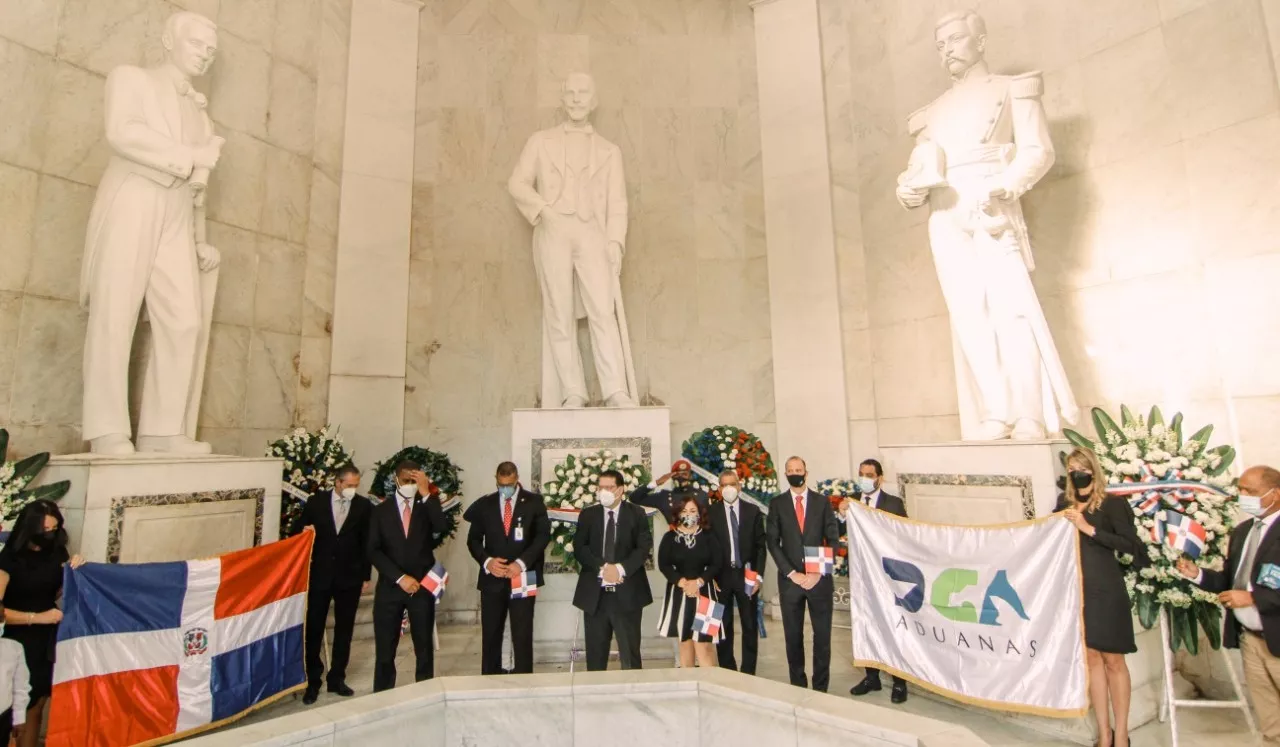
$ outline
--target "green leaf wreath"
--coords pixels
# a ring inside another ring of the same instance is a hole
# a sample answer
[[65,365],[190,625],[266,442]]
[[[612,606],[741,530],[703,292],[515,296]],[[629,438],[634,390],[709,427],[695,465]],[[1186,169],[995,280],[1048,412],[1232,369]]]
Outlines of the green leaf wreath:
[[0,427],[0,519],[7,521],[14,519],[22,508],[29,503],[36,500],[44,500],[57,501],[69,491],[70,481],[61,481],[31,489],[27,488],[49,462],[50,455],[47,451],[32,455],[16,462],[6,460],[9,437],[7,430]]

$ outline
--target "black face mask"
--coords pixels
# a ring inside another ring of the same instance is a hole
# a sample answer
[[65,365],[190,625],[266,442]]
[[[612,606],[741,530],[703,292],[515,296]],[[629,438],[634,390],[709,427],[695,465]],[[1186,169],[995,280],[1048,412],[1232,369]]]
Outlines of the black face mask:
[[56,535],[56,530],[54,531],[47,531],[34,536],[31,541],[36,547],[42,550],[45,550],[52,546]]
[[798,488],[804,485],[805,479],[805,475],[788,474],[787,479],[788,483],[794,488]]
[[1069,476],[1075,489],[1080,490],[1089,487],[1093,482],[1093,476],[1091,473],[1082,471],[1070,471]]

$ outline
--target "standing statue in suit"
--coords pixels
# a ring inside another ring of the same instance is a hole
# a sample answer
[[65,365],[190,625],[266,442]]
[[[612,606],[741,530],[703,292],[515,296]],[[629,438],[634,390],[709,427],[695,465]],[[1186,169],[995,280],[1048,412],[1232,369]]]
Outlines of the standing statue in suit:
[[815,691],[826,692],[829,686],[830,648],[834,602],[834,586],[831,574],[806,570],[806,548],[830,547],[832,551],[839,546],[840,536],[835,513],[827,496],[807,487],[807,466],[802,458],[793,455],[785,464],[786,476],[790,489],[772,498],[766,524],[766,536],[769,551],[777,567],[777,576],[790,684],[801,687],[808,687],[804,658],[804,619],[807,606],[813,630],[813,663],[812,686]]
[[468,507],[463,517],[470,525],[467,538],[468,549],[481,568],[476,582],[479,591],[482,635],[481,675],[503,674],[502,658],[503,636],[508,616],[511,622],[511,634],[515,674],[533,673],[534,620],[536,596],[512,598],[513,584],[528,572],[539,587],[543,584],[544,552],[550,540],[550,522],[542,495],[521,488],[516,464],[503,461],[496,470],[497,491],[481,497]]
[[[858,484],[859,498],[846,498],[842,503],[840,513],[843,521],[849,509],[849,505],[856,501],[867,507],[906,518],[907,514],[904,501],[900,498],[882,490],[884,472],[882,464],[877,459],[866,459],[859,465]],[[882,689],[879,669],[867,667],[865,671],[864,679],[850,689],[850,695],[861,696]],[[907,688],[906,681],[899,677],[893,676],[891,699],[892,703],[901,703],[907,701]],[[850,568],[849,573],[855,573],[854,569]]]
[[217,165],[223,140],[213,135],[204,96],[192,88],[191,79],[207,72],[217,48],[216,25],[196,13],[177,12],[166,21],[162,41],[168,57],[160,66],[146,69],[127,65],[116,67],[107,77],[105,99],[106,138],[114,153],[99,184],[88,224],[79,297],[89,308],[83,370],[84,381],[82,434],[96,454],[120,455],[134,453],[128,406],[128,373],[131,347],[140,309],[145,306],[152,330],[137,430],[138,450],[206,454],[210,445],[194,440],[219,256],[204,237],[204,199],[210,171]]
[[653,541],[650,520],[644,509],[624,499],[623,477],[618,471],[608,470],[599,475],[597,500],[580,512],[572,541],[574,557],[581,567],[573,599],[573,605],[583,611],[587,671],[601,671],[607,669],[611,640],[616,636],[622,669],[641,669],[641,626],[643,609],[653,601],[645,566],[652,553]]
[[563,107],[568,119],[562,125],[532,134],[507,185],[518,209],[533,226],[533,255],[543,300],[543,339],[542,408],[581,408],[587,403],[587,392],[577,334],[576,319],[587,317],[597,377],[608,407],[635,407],[637,394],[619,282],[627,229],[628,209],[621,150],[595,132],[588,120],[597,103],[593,78],[583,73],[570,74],[563,86]]
[[953,86],[933,102],[910,115],[907,128],[917,143],[906,171],[898,178],[897,199],[909,210],[930,202],[929,236],[940,285],[950,314],[962,440],[1041,439],[1059,428],[1059,418],[1073,424],[1079,412],[1028,272],[1035,266],[1019,199],[1047,173],[1055,157],[1041,100],[1043,81],[1039,71],[1013,76],[991,74],[984,58],[986,32],[984,20],[972,11],[943,15],[935,29],[937,47]]

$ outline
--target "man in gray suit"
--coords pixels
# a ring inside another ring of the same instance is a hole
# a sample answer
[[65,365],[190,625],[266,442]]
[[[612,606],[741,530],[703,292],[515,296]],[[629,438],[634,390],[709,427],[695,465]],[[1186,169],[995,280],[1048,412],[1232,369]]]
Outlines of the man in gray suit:
[[614,305],[620,305],[618,280],[626,238],[628,208],[620,148],[596,133],[588,120],[597,103],[593,79],[588,74],[574,73],[564,83],[562,104],[568,119],[559,126],[532,134],[507,185],[518,209],[534,227],[533,254],[543,299],[543,407],[584,407],[588,398],[576,330],[579,303],[588,321],[597,376],[609,407],[635,406],[634,392],[629,391],[623,339]]

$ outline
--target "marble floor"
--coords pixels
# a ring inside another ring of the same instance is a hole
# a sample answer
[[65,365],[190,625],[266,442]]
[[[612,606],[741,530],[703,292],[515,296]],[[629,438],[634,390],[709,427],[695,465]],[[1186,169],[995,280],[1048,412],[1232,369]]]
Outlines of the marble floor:
[[[906,704],[898,706],[891,705],[887,686],[883,691],[865,697],[871,702],[912,714],[943,720],[966,726],[992,745],[1067,745],[1072,743],[1003,723],[980,709],[942,702],[913,694]],[[1239,711],[1188,709],[1180,711],[1180,747],[1241,747],[1253,744]],[[439,628],[440,649],[436,656],[436,676],[479,674],[481,642],[478,625],[450,625]],[[784,682],[788,680],[780,623],[774,623],[772,636],[761,641],[757,675]],[[373,645],[371,640],[356,640],[353,645],[352,659],[347,682],[361,695],[371,692],[373,665]],[[830,692],[848,697],[848,689],[861,678],[861,671],[850,665],[848,657],[836,655],[833,660]],[[1167,725],[1152,723],[1134,732],[1130,741],[1133,747],[1165,747],[1172,744]],[[256,722],[304,710],[299,694],[246,717],[240,724]],[[399,653],[400,684],[412,683],[412,646],[406,637]],[[849,631],[837,628],[833,633],[833,652],[850,651]],[[568,671],[568,664],[543,664],[536,667],[537,672]],[[645,667],[671,667],[673,660],[646,660]],[[337,696],[322,693],[318,705],[337,700]]]

